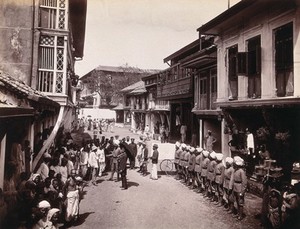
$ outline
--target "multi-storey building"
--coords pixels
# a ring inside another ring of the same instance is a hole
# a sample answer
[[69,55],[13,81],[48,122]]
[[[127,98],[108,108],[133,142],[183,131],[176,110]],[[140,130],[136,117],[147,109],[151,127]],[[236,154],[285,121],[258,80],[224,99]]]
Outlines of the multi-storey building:
[[[217,73],[218,77],[217,104],[222,109],[226,122],[223,130],[225,135],[230,135],[231,153],[241,155],[246,159],[248,166],[247,170],[250,175],[258,161],[254,156],[263,144],[270,153],[272,159],[276,160],[278,166],[282,167],[287,179],[289,177],[293,162],[299,159],[300,137],[300,121],[299,117],[300,111],[300,34],[300,2],[296,0],[281,1],[267,0],[245,0],[238,3],[202,26],[198,30],[200,35],[214,35],[217,48]],[[250,132],[254,137],[254,150],[249,150],[247,140]]]
[[[128,86],[128,87],[124,88],[120,91],[123,95],[123,103],[122,101],[123,106],[124,124],[130,124],[130,129],[134,132],[138,133],[142,133],[144,131],[146,123],[146,111],[148,108],[148,103],[147,92],[145,88],[145,85],[143,81],[139,81],[135,83]],[[116,112],[119,113],[120,111]]]
[[122,102],[122,96],[119,94],[120,90],[124,88],[124,86],[128,86],[140,80],[144,76],[152,72],[154,70],[146,70],[128,66],[128,65],[116,67],[114,66],[99,66],[86,74],[80,78],[82,85],[82,89],[80,95],[82,100],[87,102],[87,107],[99,108],[100,107],[112,107],[117,105]]
[[199,40],[198,39],[172,54],[164,59],[164,62],[169,64],[170,67],[161,72],[159,76],[157,88],[157,99],[171,102],[170,103],[170,114],[169,121],[170,137],[171,141],[178,140],[180,139],[180,130],[183,125],[187,127],[187,137],[186,142],[189,143],[192,139],[192,135],[198,132],[198,125],[194,125],[197,121],[196,116],[191,112],[193,108],[194,101],[193,100],[193,73],[192,69],[188,68],[183,68],[181,64],[181,60],[192,54],[200,50]]
[[[18,88],[16,94],[24,88],[24,95],[30,101],[37,99],[34,104],[31,105],[34,110],[33,115],[28,119],[31,119],[31,125],[25,127],[20,123],[20,129],[24,129],[23,134],[17,139],[9,139],[9,130],[5,133],[6,139],[5,153],[8,155],[14,142],[22,143],[26,139],[30,140],[32,148],[37,140],[38,133],[45,133],[44,146],[38,151],[31,168],[34,170],[44,152],[53,142],[59,128],[63,127],[66,130],[71,130],[76,113],[76,88],[77,78],[74,72],[74,65],[76,60],[80,60],[83,56],[85,30],[86,8],[87,0],[26,0],[22,1],[16,0],[5,0],[0,2],[0,67],[3,73],[2,82],[13,88],[17,85],[23,86]],[[5,121],[11,121],[11,116],[7,116]],[[1,135],[2,145],[4,143]],[[18,100],[22,97],[17,96]],[[35,94],[39,96],[32,96]]]
[[211,131],[213,136],[216,140],[214,144],[214,150],[218,152],[225,151],[222,147],[224,141],[221,128],[223,119],[221,110],[215,103],[217,99],[217,49],[214,43],[214,36],[200,36],[198,44],[200,48],[199,51],[193,53],[180,61],[183,68],[188,68],[193,70],[194,104],[192,112],[196,115],[198,122],[194,124],[198,126],[199,131],[195,133],[197,138],[196,143],[206,149],[206,143],[205,139],[209,130]]
[[[170,126],[170,110],[169,101],[157,99],[157,86],[160,73],[155,73],[148,76],[142,78],[143,82],[144,81],[147,92],[148,109],[146,111],[146,119],[145,123],[149,126],[150,131],[152,135],[155,139],[159,139],[160,135],[160,131],[163,124],[166,128]],[[171,130],[167,129],[168,133]]]

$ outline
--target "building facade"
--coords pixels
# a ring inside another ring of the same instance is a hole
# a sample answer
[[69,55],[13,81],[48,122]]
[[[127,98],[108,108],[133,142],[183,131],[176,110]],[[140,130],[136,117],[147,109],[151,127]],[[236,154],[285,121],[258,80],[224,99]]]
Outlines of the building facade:
[[[198,30],[200,35],[214,35],[217,48],[217,73],[218,77],[217,104],[222,110],[225,118],[224,135],[228,135],[232,155],[240,155],[246,159],[248,166],[247,171],[249,176],[255,172],[255,166],[259,163],[256,156],[262,146],[269,150],[272,159],[276,160],[276,165],[283,168],[286,179],[290,179],[292,168],[292,163],[299,160],[300,120],[299,121],[300,103],[299,97],[300,91],[300,40],[299,36],[300,26],[300,2],[291,0],[287,1],[252,1],[246,0],[238,3],[202,26]],[[250,133],[254,138],[254,143],[248,141]]]
[[181,139],[181,133],[182,131],[186,132],[186,136],[185,143],[190,143],[192,140],[192,135],[198,132],[197,125],[193,125],[197,122],[196,116],[191,112],[193,108],[194,101],[193,90],[193,70],[189,68],[182,67],[181,61],[188,56],[200,50],[199,39],[191,43],[167,57],[164,60],[164,62],[169,64],[170,67],[161,72],[159,76],[157,90],[157,99],[165,101],[169,101],[170,105],[170,109],[169,126],[167,127],[170,131],[170,141],[177,141]]
[[[24,123],[13,121],[16,116],[9,113],[1,117],[1,124],[5,123],[7,128],[1,135],[1,153],[5,152],[6,158],[10,158],[13,143],[23,144],[25,140],[29,140],[31,148],[36,154],[31,166],[31,171],[35,170],[43,153],[48,149],[53,142],[59,129],[62,128],[67,131],[72,130],[72,124],[76,115],[76,86],[78,77],[74,73],[75,61],[83,57],[86,11],[86,1],[74,0],[29,1],[5,0],[0,2],[0,56],[1,80],[4,85],[10,85],[12,93],[10,99],[24,100],[34,110],[32,114],[19,115],[20,120],[24,119]],[[19,138],[15,139],[10,134],[9,122],[14,122],[14,129],[24,129]],[[35,145],[41,137],[43,140],[43,144],[40,148]],[[3,107],[0,106],[2,115]],[[19,107],[14,109],[20,111]],[[6,92],[1,91],[4,95]]]
[[212,149],[218,152],[223,152],[226,156],[226,145],[222,133],[222,128],[223,118],[221,109],[216,105],[218,84],[217,83],[217,49],[214,43],[214,36],[200,36],[198,44],[200,48],[198,51],[181,60],[182,67],[192,69],[193,75],[194,102],[192,112],[197,116],[197,121],[195,124],[197,127],[194,133],[196,137],[196,144],[204,148],[207,148],[206,141],[209,131],[216,140]]
[[[124,88],[120,91],[123,95],[123,100],[121,104],[122,104],[123,109],[122,109],[124,117],[123,119],[125,125],[130,125],[130,130],[136,133],[143,133],[146,125],[146,111],[148,108],[147,92],[145,88],[145,85],[143,81],[139,81],[129,86],[125,88]],[[120,111],[121,110],[117,111],[117,116]]]
[[123,86],[128,86],[137,82],[145,75],[149,74],[153,70],[144,70],[126,65],[117,67],[113,66],[99,66],[86,74],[79,79],[82,83],[82,87],[80,95],[82,101],[87,101],[87,107],[93,108],[106,107],[113,107],[117,105],[122,102],[122,95],[118,92],[125,87]]
[[169,135],[170,129],[167,128],[170,126],[170,110],[169,101],[157,99],[157,88],[159,77],[161,73],[155,73],[148,76],[142,78],[143,82],[144,81],[147,92],[148,109],[146,111],[146,125],[148,125],[150,130],[150,132],[154,139],[160,139],[161,135],[162,125],[165,130],[167,134],[168,135]]

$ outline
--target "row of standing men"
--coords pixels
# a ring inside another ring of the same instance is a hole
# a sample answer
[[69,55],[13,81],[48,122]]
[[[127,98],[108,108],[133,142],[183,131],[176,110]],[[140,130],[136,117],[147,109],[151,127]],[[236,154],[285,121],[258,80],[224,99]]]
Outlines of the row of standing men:
[[183,182],[192,189],[196,189],[197,192],[202,193],[204,197],[209,199],[212,202],[221,207],[222,206],[230,213],[239,220],[241,220],[245,217],[244,210],[244,205],[245,195],[247,188],[247,179],[244,167],[244,161],[241,157],[237,156],[233,158],[229,157],[223,158],[223,154],[212,151],[209,151],[200,147],[196,148],[182,143],[176,142],[175,147],[176,147],[175,154],[175,166],[177,173],[177,178]]

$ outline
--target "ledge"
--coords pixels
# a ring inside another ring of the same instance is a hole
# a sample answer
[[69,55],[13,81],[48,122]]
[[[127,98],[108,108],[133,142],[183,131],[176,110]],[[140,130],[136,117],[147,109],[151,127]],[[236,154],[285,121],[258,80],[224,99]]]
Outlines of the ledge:
[[276,97],[278,98],[262,99],[254,99],[240,100],[228,101],[216,102],[216,105],[221,107],[219,108],[240,108],[259,107],[269,107],[273,108],[278,107],[286,107],[293,106],[295,105],[300,106],[300,97],[287,97],[281,98],[283,97]]

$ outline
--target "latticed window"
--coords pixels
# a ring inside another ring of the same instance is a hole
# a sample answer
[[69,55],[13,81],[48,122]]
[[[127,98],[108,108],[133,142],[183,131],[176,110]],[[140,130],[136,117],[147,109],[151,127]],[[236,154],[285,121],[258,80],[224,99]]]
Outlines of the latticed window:
[[64,84],[65,66],[64,62],[65,54],[65,42],[63,36],[58,36],[42,35],[40,39],[39,50],[39,60],[38,83],[38,90],[40,91],[54,93],[63,93]]
[[43,28],[54,29],[60,29],[65,30],[67,26],[66,19],[66,1],[68,0],[41,0],[40,3],[40,22],[39,26]]

